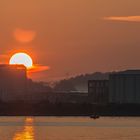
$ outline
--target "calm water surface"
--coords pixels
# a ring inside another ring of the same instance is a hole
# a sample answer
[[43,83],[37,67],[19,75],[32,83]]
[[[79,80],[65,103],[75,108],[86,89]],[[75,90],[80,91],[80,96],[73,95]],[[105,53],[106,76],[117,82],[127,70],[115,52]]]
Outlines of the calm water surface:
[[140,140],[140,118],[138,117],[129,117],[125,118],[121,117],[102,117],[96,120],[91,119],[87,117],[0,117],[0,140]]

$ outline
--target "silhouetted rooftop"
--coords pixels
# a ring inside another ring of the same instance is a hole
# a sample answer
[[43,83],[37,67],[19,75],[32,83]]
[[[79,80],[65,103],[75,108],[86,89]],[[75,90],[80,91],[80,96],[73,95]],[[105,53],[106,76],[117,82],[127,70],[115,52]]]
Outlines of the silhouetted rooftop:
[[5,64],[0,64],[0,69],[3,68],[12,68],[21,69],[25,69],[27,68],[23,65],[19,64],[14,64],[16,65],[12,64],[13,65]]
[[129,70],[117,72],[113,73],[114,74],[140,74],[140,70],[136,69],[137,70]]

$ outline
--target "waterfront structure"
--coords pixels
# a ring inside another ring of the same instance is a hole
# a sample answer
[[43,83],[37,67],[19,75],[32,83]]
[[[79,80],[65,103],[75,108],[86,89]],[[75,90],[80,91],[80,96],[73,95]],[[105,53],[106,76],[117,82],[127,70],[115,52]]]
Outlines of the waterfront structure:
[[140,103],[140,70],[125,70],[127,71],[117,72],[110,74],[109,79],[109,102],[112,103]]
[[86,93],[74,92],[70,93],[72,92],[54,92],[50,91],[50,92],[46,90],[47,91],[39,92],[32,92],[28,94],[27,99],[26,101],[31,102],[42,102],[40,101],[45,102],[43,101],[47,102],[45,101],[52,103],[77,103],[77,104],[82,103],[88,103],[88,94]]
[[27,80],[26,67],[22,65],[11,65],[1,64],[0,67],[0,97],[1,99],[6,101],[11,100],[22,99],[26,98],[23,96],[26,94],[27,88]]
[[107,80],[89,80],[88,83],[88,89],[89,99],[91,103],[98,104],[103,104],[108,103],[109,91],[109,81]]

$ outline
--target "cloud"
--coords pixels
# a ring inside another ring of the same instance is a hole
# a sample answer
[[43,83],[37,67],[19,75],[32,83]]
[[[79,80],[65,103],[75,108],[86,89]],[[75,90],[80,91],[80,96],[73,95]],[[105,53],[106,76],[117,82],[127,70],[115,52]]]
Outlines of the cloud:
[[105,17],[102,19],[107,20],[118,21],[131,22],[140,22],[140,16],[112,16],[108,17]]
[[27,71],[30,73],[32,73],[45,71],[50,69],[50,67],[48,66],[39,65],[35,65]]
[[9,56],[5,54],[0,54],[0,64],[2,64],[6,62],[8,63]]
[[19,28],[16,28],[13,33],[15,38],[18,42],[24,43],[28,43],[32,41],[33,41],[36,36],[36,32],[32,30],[23,29]]

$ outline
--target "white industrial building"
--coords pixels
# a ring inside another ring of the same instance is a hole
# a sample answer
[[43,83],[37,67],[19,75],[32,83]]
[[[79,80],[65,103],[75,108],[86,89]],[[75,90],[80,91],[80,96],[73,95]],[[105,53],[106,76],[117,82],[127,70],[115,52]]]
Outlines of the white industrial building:
[[109,81],[107,80],[89,80],[88,83],[88,91],[89,99],[90,103],[99,104],[104,104],[108,103],[108,98],[109,94],[107,93],[109,93],[108,88],[109,90]]
[[114,103],[140,103],[140,70],[126,70],[128,71],[117,72],[110,74],[109,81],[109,102]]

